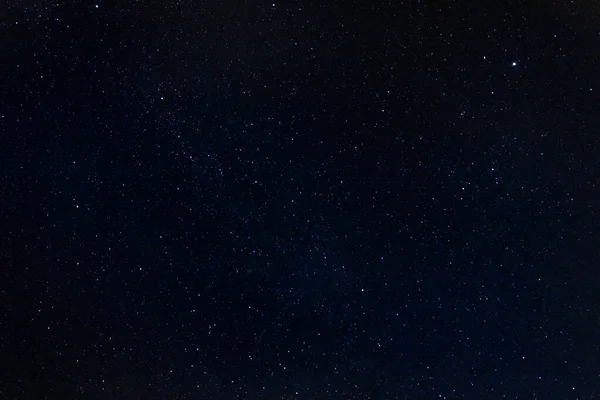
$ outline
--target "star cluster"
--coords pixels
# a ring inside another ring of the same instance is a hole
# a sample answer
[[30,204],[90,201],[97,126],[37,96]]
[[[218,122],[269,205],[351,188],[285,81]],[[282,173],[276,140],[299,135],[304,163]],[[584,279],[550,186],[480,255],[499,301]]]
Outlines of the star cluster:
[[600,10],[589,1],[540,7],[532,2],[452,2],[418,1],[332,4],[129,1],[24,2],[0,8],[1,65],[0,145],[0,397],[7,399],[414,399],[596,398],[600,392],[599,203]]

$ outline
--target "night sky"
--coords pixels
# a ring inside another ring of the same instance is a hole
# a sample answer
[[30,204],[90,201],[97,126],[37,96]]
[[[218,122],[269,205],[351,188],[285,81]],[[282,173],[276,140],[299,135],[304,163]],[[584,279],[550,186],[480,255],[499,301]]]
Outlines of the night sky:
[[600,397],[600,4],[596,1],[366,1],[321,3],[220,1],[10,0],[0,7],[0,399],[37,399],[595,399]]

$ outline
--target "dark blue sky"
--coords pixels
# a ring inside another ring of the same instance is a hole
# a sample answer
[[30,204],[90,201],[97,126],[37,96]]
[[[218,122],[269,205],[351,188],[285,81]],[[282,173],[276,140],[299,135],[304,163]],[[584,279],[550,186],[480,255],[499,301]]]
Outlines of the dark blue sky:
[[28,0],[0,7],[0,133],[0,365],[0,397],[8,399],[518,399],[596,399],[600,389],[599,201],[600,8],[592,2],[483,2],[437,1],[305,3],[300,2],[222,3],[105,0],[64,4]]

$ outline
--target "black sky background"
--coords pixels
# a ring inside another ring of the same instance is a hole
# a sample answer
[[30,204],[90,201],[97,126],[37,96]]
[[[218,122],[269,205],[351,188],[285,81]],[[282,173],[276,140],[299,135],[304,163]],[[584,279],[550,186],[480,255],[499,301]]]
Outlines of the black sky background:
[[0,130],[3,140],[0,149],[0,397],[10,399],[211,399],[596,398],[600,387],[599,224],[600,6],[592,2],[497,2],[411,1],[387,3],[220,2],[108,1],[95,2],[14,1],[0,7]]

